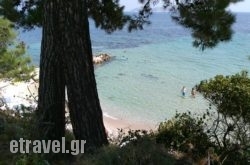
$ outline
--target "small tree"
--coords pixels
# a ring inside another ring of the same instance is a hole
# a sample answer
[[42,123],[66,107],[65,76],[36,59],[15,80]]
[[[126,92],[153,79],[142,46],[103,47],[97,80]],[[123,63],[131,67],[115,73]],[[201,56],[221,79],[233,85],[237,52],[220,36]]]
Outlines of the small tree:
[[234,118],[241,118],[244,122],[249,123],[250,123],[250,80],[248,76],[248,72],[247,71],[243,71],[239,74],[238,74],[231,76],[227,76],[219,75],[215,76],[215,78],[208,80],[202,81],[199,85],[197,90],[202,93],[205,98],[209,100],[212,105],[216,106],[218,112],[222,114],[227,117]]
[[2,18],[0,18],[0,79],[4,79],[17,81],[28,80],[30,79],[32,75],[31,74],[33,70],[34,72],[34,67],[30,65],[31,61],[31,59],[27,56],[25,56],[25,44],[22,42],[18,42],[15,40],[16,36],[15,32],[14,32],[12,24],[7,20]]
[[247,71],[243,71],[239,74],[229,76],[225,76],[219,75],[214,78],[207,81],[203,81],[199,84],[197,89],[211,103],[211,107],[215,107],[216,111],[212,114],[210,116],[213,120],[211,128],[209,130],[209,134],[212,141],[216,144],[219,155],[220,161],[226,163],[224,164],[229,164],[233,162],[247,163],[247,159],[250,159],[250,79],[248,75]]

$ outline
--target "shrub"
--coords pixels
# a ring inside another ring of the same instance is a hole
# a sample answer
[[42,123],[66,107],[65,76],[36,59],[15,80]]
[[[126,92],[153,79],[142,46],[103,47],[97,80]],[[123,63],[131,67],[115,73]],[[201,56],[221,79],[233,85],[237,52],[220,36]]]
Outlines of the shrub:
[[112,144],[103,148],[97,152],[91,155],[85,155],[84,160],[78,163],[84,164],[97,165],[107,165],[105,164],[114,165],[118,164],[121,165],[128,165],[143,164],[147,165],[154,164],[166,164],[170,165],[175,163],[174,158],[170,156],[164,146],[160,145],[155,142],[155,137],[153,133],[147,133],[146,131],[136,130],[134,131],[129,131],[128,134],[122,134],[122,140],[118,143],[121,145]]
[[191,154],[193,159],[196,160],[203,157],[207,155],[207,151],[209,147],[213,146],[214,145],[210,142],[209,138],[204,129],[205,127],[204,118],[196,118],[192,117],[190,113],[177,113],[173,119],[160,123],[156,137],[156,142],[164,144],[167,149],[173,150]]

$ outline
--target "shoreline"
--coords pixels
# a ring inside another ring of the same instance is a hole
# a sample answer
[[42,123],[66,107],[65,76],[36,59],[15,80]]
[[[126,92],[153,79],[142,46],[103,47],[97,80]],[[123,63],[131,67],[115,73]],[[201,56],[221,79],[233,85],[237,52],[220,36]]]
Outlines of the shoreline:
[[[36,102],[31,100],[38,94],[38,82],[31,80],[27,82],[14,82],[6,81],[2,80],[1,82],[0,80],[0,96],[3,97],[7,104],[9,108],[13,110],[17,110],[21,104],[25,105],[26,106],[36,107]],[[156,130],[156,126],[151,125],[148,123],[140,121],[133,121],[125,120],[122,118],[118,118],[108,114],[105,106],[103,106],[100,102],[103,116],[103,120],[107,133],[108,131],[108,135],[114,135],[114,136],[118,135],[118,129],[122,129],[126,132],[130,130],[139,130],[137,129],[143,130],[152,131]],[[36,78],[38,78],[39,68],[35,69]],[[4,107],[0,107],[1,108],[0,110],[4,110]]]
[[112,115],[111,117],[106,115],[103,109],[103,119],[106,130],[108,134],[112,136],[112,135],[117,136],[118,134],[118,129],[122,129],[124,132],[128,132],[130,130],[139,130],[154,131],[156,130],[156,126],[150,125],[151,124],[136,121],[130,122],[130,121],[117,118],[114,118]]

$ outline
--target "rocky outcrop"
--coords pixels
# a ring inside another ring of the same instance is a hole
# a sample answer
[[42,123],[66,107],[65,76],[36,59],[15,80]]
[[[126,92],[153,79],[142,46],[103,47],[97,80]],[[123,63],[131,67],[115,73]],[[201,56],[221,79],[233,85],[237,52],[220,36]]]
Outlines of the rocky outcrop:
[[111,59],[111,55],[110,57],[109,55],[104,53],[105,54],[100,54],[96,56],[93,57],[93,63],[96,64],[101,64],[110,60]]

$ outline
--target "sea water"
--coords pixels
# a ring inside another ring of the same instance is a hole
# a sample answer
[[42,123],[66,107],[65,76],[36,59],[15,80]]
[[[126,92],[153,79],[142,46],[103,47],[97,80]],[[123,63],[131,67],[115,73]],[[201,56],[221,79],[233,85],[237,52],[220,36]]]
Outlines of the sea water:
[[[201,95],[197,95],[195,99],[191,97],[191,89],[202,80],[211,78],[218,74],[231,75],[241,71],[250,69],[250,62],[249,58],[250,54],[250,13],[237,13],[236,22],[233,27],[235,33],[231,41],[224,43],[220,43],[216,48],[202,51],[192,46],[192,38],[189,30],[183,28],[172,21],[168,13],[158,13],[151,16],[152,25],[145,26],[144,30],[128,33],[126,29],[115,32],[110,35],[99,29],[96,29],[92,20],[90,20],[90,25],[93,54],[106,53],[114,57],[112,61],[106,64],[96,67],[95,72],[99,96],[104,113],[111,116],[118,118],[134,121],[146,122],[152,124],[156,124],[174,116],[176,112],[185,112],[190,111],[194,113],[203,113],[208,107],[207,101],[203,99]],[[34,64],[38,65],[39,61],[41,34],[41,29],[36,29],[32,31],[19,33],[20,39],[27,43],[29,53],[32,57]],[[184,98],[181,94],[181,89],[184,85],[187,89],[187,93]]]

